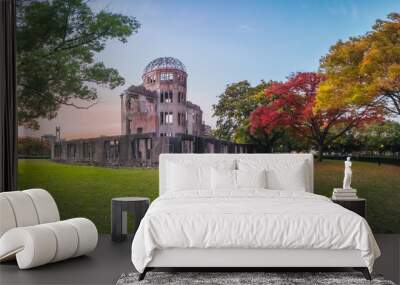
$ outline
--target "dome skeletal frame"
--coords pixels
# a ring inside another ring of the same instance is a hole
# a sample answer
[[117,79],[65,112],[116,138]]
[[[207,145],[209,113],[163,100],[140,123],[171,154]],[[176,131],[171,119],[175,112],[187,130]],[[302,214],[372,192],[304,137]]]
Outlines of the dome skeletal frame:
[[145,68],[143,72],[143,76],[144,75],[155,70],[162,69],[176,69],[182,71],[186,73],[186,69],[183,63],[179,60],[175,58],[171,57],[160,57],[150,62]]

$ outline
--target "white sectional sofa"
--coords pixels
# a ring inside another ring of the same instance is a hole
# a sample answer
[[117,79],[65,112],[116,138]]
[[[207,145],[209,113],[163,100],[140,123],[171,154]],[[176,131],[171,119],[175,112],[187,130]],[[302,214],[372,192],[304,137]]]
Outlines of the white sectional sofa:
[[27,269],[62,260],[86,254],[94,250],[97,244],[98,238],[98,233],[95,225],[89,220],[85,218],[77,218],[60,221],[60,217],[57,206],[53,198],[46,190],[40,189],[30,189],[23,191],[17,191],[0,193],[0,262],[16,259],[20,269]]

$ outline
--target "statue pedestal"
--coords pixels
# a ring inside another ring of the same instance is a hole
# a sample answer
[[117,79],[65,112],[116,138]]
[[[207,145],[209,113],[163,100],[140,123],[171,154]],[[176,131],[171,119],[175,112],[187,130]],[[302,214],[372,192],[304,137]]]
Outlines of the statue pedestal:
[[341,188],[334,188],[334,192],[357,192],[357,189],[351,188],[347,189]]
[[341,200],[346,200],[357,199],[357,190],[352,188],[350,189],[336,188],[335,187],[332,195],[332,199]]

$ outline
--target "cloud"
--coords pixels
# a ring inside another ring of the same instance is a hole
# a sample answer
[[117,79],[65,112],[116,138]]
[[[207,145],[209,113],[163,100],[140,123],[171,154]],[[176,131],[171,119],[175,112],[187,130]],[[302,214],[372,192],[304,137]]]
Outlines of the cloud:
[[255,30],[255,28],[251,25],[247,24],[243,24],[239,26],[239,30],[242,32],[254,32]]
[[359,9],[357,5],[354,1],[350,0],[345,1],[341,0],[343,1],[329,1],[328,4],[329,2],[328,10],[331,15],[338,16],[348,16],[356,20],[359,19]]
[[152,0],[137,0],[135,3],[136,13],[141,16],[143,17],[150,16],[150,17],[154,16],[158,16],[162,14],[161,7],[156,1]]

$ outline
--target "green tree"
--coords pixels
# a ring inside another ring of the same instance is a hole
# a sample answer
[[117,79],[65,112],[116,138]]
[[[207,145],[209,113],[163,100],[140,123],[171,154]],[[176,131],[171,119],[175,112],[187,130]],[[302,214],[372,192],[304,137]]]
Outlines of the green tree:
[[293,151],[302,151],[310,149],[306,140],[301,137],[296,136],[295,134],[286,128],[276,127],[274,129],[270,134],[261,130],[256,130],[254,134],[250,132],[250,124],[248,130],[249,134],[248,136],[249,138],[248,143],[255,144],[259,152],[264,152],[271,153],[269,152],[280,153],[287,153]]
[[373,152],[377,152],[381,153],[387,151],[394,153],[400,151],[400,123],[393,121],[385,121],[385,122],[374,124],[370,126],[364,131],[362,132],[361,137],[365,149]]
[[400,123],[394,121],[386,120],[388,121],[378,122],[371,124],[366,127],[352,130],[334,140],[328,147],[328,151],[344,154],[355,152],[370,152],[370,154],[386,152],[396,153],[400,151]]
[[43,156],[45,155],[50,156],[51,152],[51,148],[49,144],[46,142],[38,138],[29,137],[25,137],[23,138],[18,138],[17,148],[18,150],[18,155],[21,156]]
[[98,98],[96,87],[98,85],[112,89],[125,83],[115,68],[108,68],[101,62],[95,61],[95,55],[103,50],[108,40],[115,39],[125,43],[130,35],[138,30],[140,25],[136,18],[113,13],[103,10],[96,13],[88,6],[86,1],[80,0],[17,1],[17,84],[18,116],[19,124],[35,129],[39,129],[38,118],[53,119],[62,104],[87,109],[96,103]]
[[216,128],[214,131],[214,136],[220,139],[244,143],[248,142],[248,136],[249,118],[252,111],[265,100],[265,96],[263,94],[264,89],[270,84],[263,81],[253,88],[248,81],[240,81],[240,82],[229,84],[224,92],[218,98],[218,103],[213,105],[213,116],[217,118]]
[[[329,152],[333,152],[338,153],[343,155],[362,150],[363,146],[361,138],[361,134],[359,130],[351,130],[333,140],[325,149]],[[334,129],[333,131],[334,133],[338,130]]]

